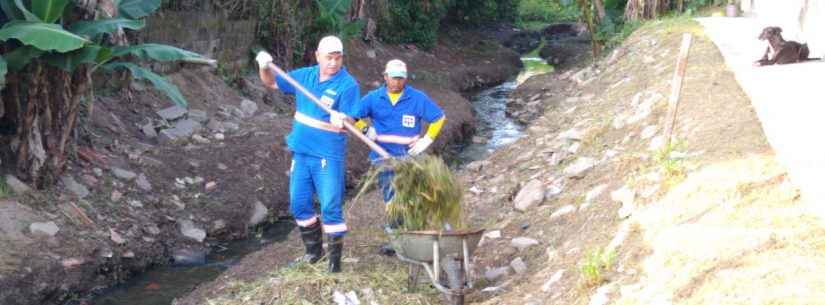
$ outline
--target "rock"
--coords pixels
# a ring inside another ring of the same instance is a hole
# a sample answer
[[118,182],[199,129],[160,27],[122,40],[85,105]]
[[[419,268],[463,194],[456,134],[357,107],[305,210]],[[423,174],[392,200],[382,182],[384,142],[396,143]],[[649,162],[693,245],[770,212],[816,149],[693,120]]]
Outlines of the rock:
[[544,196],[545,200],[555,197],[563,192],[563,185],[559,185],[554,183],[554,184],[550,185],[545,192]]
[[523,250],[535,245],[537,245],[540,243],[536,240],[531,238],[525,237],[516,237],[511,240],[511,246],[512,246],[518,249],[519,251],[523,251]]
[[218,163],[217,166],[218,169],[224,171],[228,169],[228,166],[222,163]]
[[222,124],[222,128],[227,131],[238,131],[240,128],[238,124],[233,122],[223,122]]
[[224,134],[220,133],[215,133],[213,136],[215,140],[221,141],[225,139],[225,138]]
[[641,139],[645,140],[650,138],[656,134],[658,127],[655,125],[648,125],[642,130],[641,135]]
[[580,157],[570,165],[565,168],[562,172],[567,176],[573,178],[580,178],[584,177],[585,173],[591,169],[596,165],[596,160],[586,157]]
[[110,197],[111,201],[116,202],[120,201],[121,198],[122,200],[123,195],[120,191],[114,190],[111,195]]
[[70,269],[81,265],[85,263],[85,260],[82,258],[66,258],[68,259],[64,259],[61,261],[61,265],[65,268]]
[[543,292],[547,292],[551,289],[552,285],[561,280],[561,279],[565,272],[565,270],[561,269],[563,270],[558,270],[551,278],[542,285],[541,289]]
[[79,198],[84,198],[90,194],[88,188],[82,184],[78,183],[74,178],[68,175],[61,176],[61,180],[65,186],[70,192],[74,194]]
[[121,255],[121,257],[131,259],[135,258],[136,256],[134,252],[130,250],[129,250],[125,252]]
[[527,266],[524,262],[521,257],[518,257],[511,261],[510,265],[517,274],[521,274],[527,271]]
[[206,236],[206,232],[202,229],[196,227],[193,221],[185,219],[181,219],[177,221],[179,229],[182,235],[186,237],[194,240],[198,242],[203,242]]
[[492,230],[494,231],[489,231],[485,233],[484,233],[483,237],[485,238],[492,239],[497,239],[501,237],[501,231],[499,230]]
[[188,114],[188,118],[199,123],[206,123],[209,119],[207,112],[203,110],[198,110],[192,109],[194,110],[190,110]]
[[665,146],[665,137],[661,135],[654,137],[651,141],[648,148],[649,151],[657,151],[661,149]]
[[266,217],[268,213],[268,208],[261,203],[260,201],[256,201],[251,215],[248,222],[248,226],[252,227],[257,225],[261,223]]
[[472,186],[468,191],[472,193],[477,196],[483,193],[483,190],[479,188],[476,186]]
[[86,185],[94,186],[95,185],[98,183],[98,179],[96,178],[92,175],[85,174],[81,176],[81,178],[82,182]]
[[114,242],[119,245],[125,244],[126,242],[126,240],[118,233],[114,230],[115,229],[110,228],[110,239]]
[[240,108],[243,113],[243,118],[251,117],[252,116],[256,113],[258,109],[258,105],[254,102],[248,99],[243,99],[240,104]]
[[603,305],[607,304],[610,300],[608,296],[613,289],[613,284],[607,284],[597,289],[596,294],[592,296],[588,304],[589,305]]
[[205,190],[206,192],[210,192],[216,189],[217,187],[217,183],[214,181],[210,181],[205,184]]
[[557,139],[567,140],[580,141],[584,138],[581,132],[575,129],[570,129],[561,133],[557,136]]
[[160,131],[159,140],[163,143],[167,143],[179,140],[186,138],[199,131],[204,127],[199,123],[190,119],[185,119],[183,120],[177,121],[173,128],[165,129]]
[[146,225],[143,229],[144,232],[151,235],[157,235],[161,233],[160,229],[154,224],[148,224],[150,225]]
[[185,108],[175,105],[156,112],[160,117],[168,121],[173,121],[183,117],[187,112]]
[[147,192],[152,190],[152,187],[145,174],[142,173],[138,175],[136,182],[137,186],[141,189]]
[[30,224],[29,228],[30,232],[34,235],[38,235],[51,237],[55,236],[60,229],[52,220],[48,222],[42,223],[38,222]]
[[604,192],[607,188],[609,186],[606,184],[601,184],[588,191],[585,197],[585,201],[587,202],[591,202]]
[[103,170],[100,168],[94,168],[93,171],[94,175],[98,177],[101,177],[103,174]]
[[192,134],[192,139],[196,142],[200,144],[207,144],[211,143],[209,140],[198,134],[194,134],[193,136]]
[[218,219],[218,220],[213,221],[212,225],[210,229],[213,232],[218,232],[226,228],[226,221],[222,219]]
[[115,167],[112,167],[111,170],[112,174],[117,178],[125,181],[129,181],[134,180],[137,176],[137,174],[133,172],[119,168]]
[[371,49],[366,51],[366,55],[371,59],[375,59],[377,55],[375,50]]
[[8,174],[4,176],[6,185],[11,189],[14,194],[21,195],[32,190],[28,185],[19,180],[16,176]]
[[474,161],[468,164],[465,168],[470,171],[474,171],[477,172],[481,170],[490,164],[490,162],[485,160],[481,160],[479,161]]
[[333,295],[333,302],[337,305],[360,305],[361,303],[355,291],[350,291],[346,293],[342,293],[337,290],[334,290]]
[[518,193],[515,199],[514,198],[515,209],[519,211],[523,212],[536,205],[541,203],[544,199],[544,192],[545,192],[543,184],[540,180],[534,179],[527,183]]
[[182,266],[201,265],[206,263],[206,251],[203,249],[177,249],[173,251],[173,264],[177,266]]
[[500,278],[509,274],[509,267],[499,267],[497,268],[489,268],[484,272],[484,276],[486,280],[492,282]]
[[144,132],[142,133],[148,137],[146,138],[152,139],[156,138],[158,135],[154,125],[152,122],[150,122],[140,127],[142,132]]
[[576,207],[572,205],[567,205],[560,208],[551,214],[550,218],[553,219],[569,214],[576,211]]
[[200,184],[204,182],[205,180],[204,178],[200,176],[196,176],[196,177],[192,179],[192,184]]
[[129,200],[127,201],[130,206],[136,208],[142,208],[143,206],[142,202],[138,200]]
[[611,199],[622,203],[622,207],[618,211],[620,219],[624,219],[630,216],[635,207],[634,203],[636,192],[626,186],[622,187],[622,188],[615,191],[611,192]]
[[576,142],[572,144],[567,150],[570,154],[576,154],[580,148],[580,142]]
[[210,130],[213,131],[224,131],[223,123],[219,121],[215,120],[211,120],[207,123],[206,127]]

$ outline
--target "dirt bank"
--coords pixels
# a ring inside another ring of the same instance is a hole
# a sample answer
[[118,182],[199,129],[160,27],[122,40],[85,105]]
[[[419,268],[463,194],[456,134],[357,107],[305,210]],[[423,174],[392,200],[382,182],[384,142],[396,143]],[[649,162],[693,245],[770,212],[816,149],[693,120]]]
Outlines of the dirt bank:
[[[466,299],[471,304],[719,304],[746,303],[769,304],[806,304],[821,299],[819,272],[813,271],[821,260],[822,225],[799,204],[798,191],[776,162],[748,99],[725,66],[721,55],[697,23],[687,19],[668,19],[643,25],[617,50],[592,65],[531,78],[516,96],[535,97],[543,109],[528,128],[528,136],[484,160],[469,164],[459,174],[467,186],[465,210],[471,223],[488,231],[477,251],[470,271],[477,289]],[[288,243],[271,246],[248,257],[221,278],[200,288],[177,304],[282,304],[330,304],[335,291],[354,294],[365,304],[440,304],[440,295],[425,284],[416,284],[417,292],[407,289],[407,264],[378,255],[376,249],[383,241],[380,199],[375,194],[350,209],[353,230],[346,242],[344,274],[326,275],[321,268],[282,268],[284,261],[302,252],[296,233]],[[695,34],[671,144],[663,144],[669,86],[683,32]]]
[[[132,84],[129,90],[99,91],[89,123],[81,127],[78,150],[60,184],[51,189],[9,196],[0,203],[0,255],[0,303],[5,305],[30,304],[58,304],[70,298],[117,283],[154,265],[167,264],[174,253],[182,248],[205,252],[216,241],[244,237],[250,227],[286,215],[288,154],[282,141],[290,128],[292,103],[281,95],[264,93],[252,72],[241,79],[230,80],[239,87],[229,87],[219,73],[201,68],[186,68],[170,76],[190,102],[188,112],[177,118],[162,119],[156,112],[172,105],[166,99],[142,83]],[[368,45],[357,41],[348,47],[347,64],[349,70],[361,83],[363,94],[377,86],[383,64],[391,58],[404,58],[415,77],[411,84],[426,90],[444,109],[449,120],[435,147],[440,150],[449,143],[463,141],[473,131],[474,121],[469,103],[460,92],[496,84],[516,73],[519,63],[516,53],[469,33],[456,40],[445,40],[432,51],[422,51],[409,46]],[[367,169],[365,146],[351,139],[348,176],[350,184]],[[176,130],[189,126],[195,134],[172,139],[171,126]]]

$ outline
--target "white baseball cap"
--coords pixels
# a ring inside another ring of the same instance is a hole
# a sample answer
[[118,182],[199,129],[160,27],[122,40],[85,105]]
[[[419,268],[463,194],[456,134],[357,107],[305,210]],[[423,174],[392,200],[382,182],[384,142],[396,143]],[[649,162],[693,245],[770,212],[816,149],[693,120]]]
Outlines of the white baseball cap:
[[403,78],[407,78],[407,71],[406,64],[402,61],[398,59],[394,59],[389,61],[386,65],[385,72],[386,75],[392,78],[400,77]]
[[322,38],[319,42],[317,50],[319,54],[326,54],[338,52],[343,53],[343,45],[341,41],[338,37],[332,36],[327,36]]

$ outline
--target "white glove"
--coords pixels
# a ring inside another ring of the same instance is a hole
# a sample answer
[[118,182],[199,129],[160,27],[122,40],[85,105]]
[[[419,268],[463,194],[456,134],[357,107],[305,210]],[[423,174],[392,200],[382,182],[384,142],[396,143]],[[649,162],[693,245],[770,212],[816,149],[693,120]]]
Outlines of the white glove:
[[330,116],[330,124],[331,124],[337,128],[343,128],[343,122],[346,117],[344,114],[336,111],[331,111]]
[[262,69],[266,67],[268,63],[272,62],[274,60],[273,59],[270,54],[265,51],[259,51],[255,59],[257,62],[260,69]]
[[421,153],[429,147],[433,142],[433,140],[427,136],[423,136],[411,144],[410,145],[411,149],[407,151],[410,156],[415,156]]
[[370,126],[367,131],[366,134],[367,138],[368,138],[371,140],[375,141],[377,137],[377,134],[376,129]]

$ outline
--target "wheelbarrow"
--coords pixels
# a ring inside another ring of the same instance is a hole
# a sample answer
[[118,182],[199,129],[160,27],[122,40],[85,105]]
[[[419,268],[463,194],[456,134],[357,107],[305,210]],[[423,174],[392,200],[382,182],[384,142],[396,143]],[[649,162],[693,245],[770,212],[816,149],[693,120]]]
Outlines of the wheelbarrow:
[[[409,272],[408,283],[410,290],[414,290],[418,279],[418,275],[421,268],[425,270],[435,288],[445,295],[452,305],[464,305],[464,296],[472,287],[472,279],[465,278],[469,269],[470,259],[482,236],[484,229],[466,229],[450,231],[404,231],[396,233],[390,239],[396,251],[396,255],[400,260],[411,264]],[[447,287],[440,282],[440,272],[443,267],[447,280]]]

